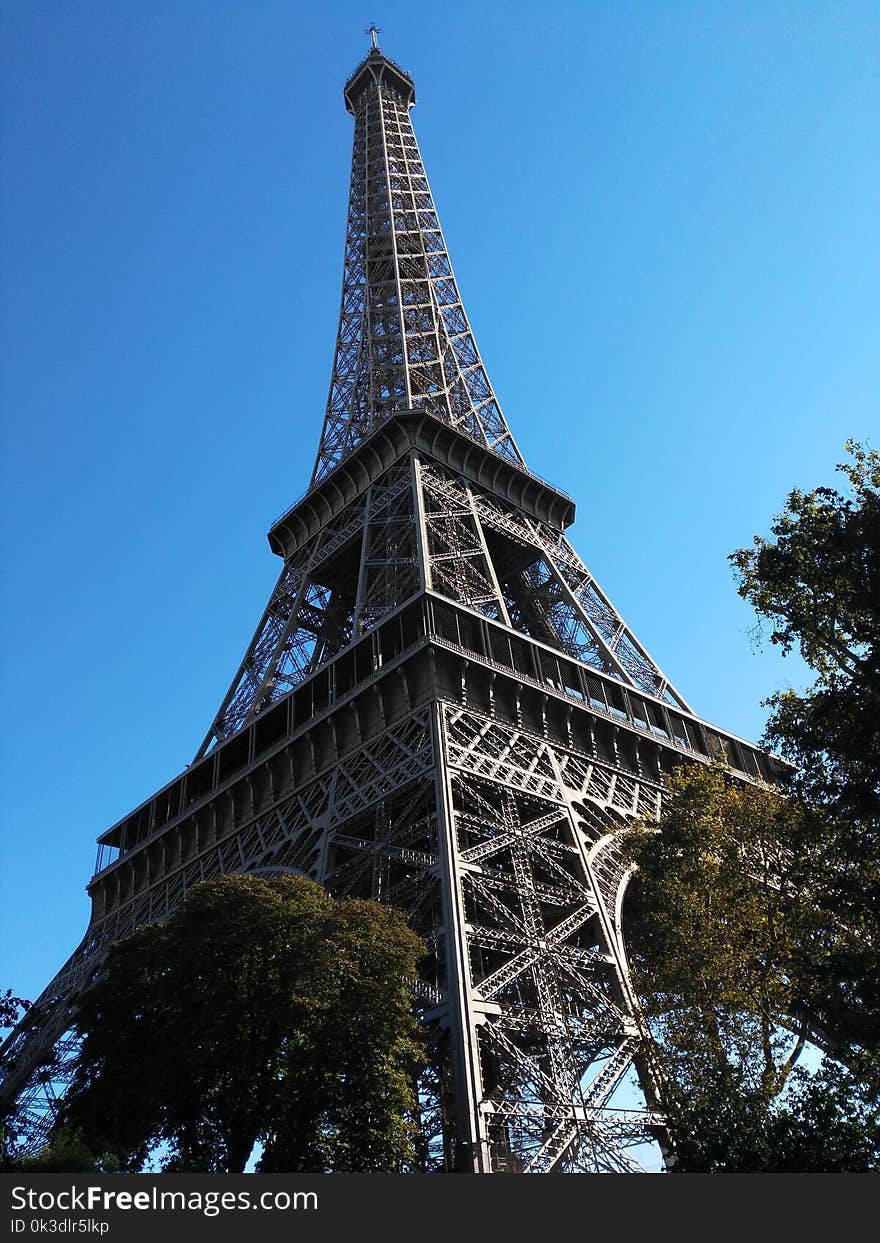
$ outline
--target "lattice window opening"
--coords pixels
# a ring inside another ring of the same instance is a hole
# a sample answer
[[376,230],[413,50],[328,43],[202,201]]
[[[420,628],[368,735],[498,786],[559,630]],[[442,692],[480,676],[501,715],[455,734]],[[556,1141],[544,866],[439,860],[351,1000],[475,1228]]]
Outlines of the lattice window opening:
[[[516,1051],[498,1046],[493,1040],[493,1031],[488,1027],[478,1033],[480,1067],[485,1101],[493,1103],[497,1112],[523,1120],[528,1117],[539,1126],[544,1117],[549,1117],[577,1103],[579,1094],[571,1073],[567,1074],[560,1064],[572,1060],[564,1055],[570,1051],[564,1050],[562,1059],[553,1056],[553,1042],[540,1027],[536,1024],[512,1033],[511,1044]],[[537,1013],[533,1007],[525,1013]],[[497,1027],[503,1026],[503,1021],[497,1021]]]
[[[503,859],[496,855],[493,859],[484,882],[480,875],[467,875],[462,885],[466,921],[477,928],[489,931],[506,931],[522,938],[527,937],[522,920],[522,907],[515,879],[512,875],[509,862],[506,866]],[[493,871],[498,875],[491,875]]]
[[451,269],[448,257],[438,242],[435,246],[429,246],[426,238],[426,246],[429,274],[432,280],[449,280],[455,297],[449,299],[450,305],[459,301],[458,293],[451,274]]
[[411,511],[411,506],[406,503],[409,498],[403,498],[402,512],[380,515],[378,519],[371,520],[368,532],[366,558],[368,563],[393,563],[402,562],[413,563],[415,559],[415,533]]
[[416,273],[417,279],[410,279],[403,283],[401,289],[401,302],[404,309],[404,319],[412,312],[418,316],[413,328],[414,336],[421,332],[436,332],[437,328],[433,313],[430,291],[424,271]]
[[525,600],[506,591],[505,596],[507,613],[512,627],[527,636],[557,647],[564,651],[563,643],[560,637],[548,620],[535,606],[535,602]]
[[516,628],[580,659],[586,649],[596,651],[593,637],[567,600],[554,572],[538,549],[489,526],[484,526],[484,534],[492,563],[512,622]]
[[549,887],[572,884],[578,887],[572,891],[572,905],[579,905],[586,895],[585,887],[587,883],[570,827],[556,825],[545,834],[537,835],[528,842],[533,881],[538,885],[544,883]]
[[360,616],[360,629],[362,633],[369,633],[379,625],[384,617],[404,600],[415,593],[420,585],[417,566],[409,562],[390,567],[367,568],[364,601]]
[[[498,871],[501,865],[493,859],[494,852],[493,847],[497,842],[499,850],[508,837],[508,829],[495,818],[482,816],[477,811],[460,808],[456,813],[457,843],[462,856],[467,863],[479,863],[481,868],[490,867]],[[479,861],[473,854],[479,847]]]
[[429,1030],[429,1064],[419,1077],[417,1088],[423,1128],[421,1141],[423,1146],[422,1169],[455,1169],[455,1140],[452,1116],[453,1088],[453,1060],[452,1039],[448,1028],[433,1025]]
[[407,349],[410,362],[433,361],[439,358],[436,326],[430,304],[421,301],[424,287],[417,283],[405,286],[403,292],[405,301],[408,295],[415,295],[420,298],[419,302],[404,308],[404,320],[407,330]]
[[447,531],[429,530],[429,550],[432,578],[435,588],[457,602],[472,606],[474,600],[483,600],[491,591],[491,582],[485,569],[482,553],[479,547],[463,548],[454,544],[453,539],[447,538],[448,524]]
[[21,1150],[25,1156],[35,1155],[48,1143],[58,1104],[63,1098],[73,1080],[81,1038],[73,1028],[69,1028],[53,1044],[49,1060],[36,1068],[18,1098],[16,1105],[16,1124],[22,1136]]
[[427,393],[435,392],[445,387],[436,338],[430,326],[425,333],[414,337],[408,344],[411,385],[414,397]]
[[[496,877],[491,893],[492,901],[488,901],[489,894],[472,884],[465,892],[468,921],[473,927],[472,947],[482,953],[490,951],[505,955],[490,968],[480,967],[473,978],[477,984],[504,961],[530,946],[534,948],[542,940],[552,939],[555,929],[565,924],[584,904],[584,895],[558,889],[552,896],[552,901],[542,898],[540,881],[537,885],[532,914],[539,920],[536,933],[529,932],[525,925],[523,908],[515,879],[505,868]],[[590,955],[607,951],[598,916],[594,914],[582,921],[559,942],[558,952],[574,950]],[[505,887],[498,882],[509,881]]]
[[[489,1094],[507,1115],[540,1122],[542,1114],[547,1119],[573,1118],[575,1108],[583,1105],[592,1085],[601,1073],[603,1064],[617,1053],[619,1042],[610,1032],[604,1038],[597,1035],[595,1019],[584,1023],[584,1031],[592,1029],[595,1038],[578,1042],[536,1027],[529,1033],[530,1039],[517,1032],[510,1034],[520,1056],[505,1063],[503,1052],[495,1055],[493,1068],[497,1081]],[[577,1023],[568,1023],[567,1029],[570,1034],[577,1030]],[[486,1045],[491,1047],[491,1040],[487,1038]]]

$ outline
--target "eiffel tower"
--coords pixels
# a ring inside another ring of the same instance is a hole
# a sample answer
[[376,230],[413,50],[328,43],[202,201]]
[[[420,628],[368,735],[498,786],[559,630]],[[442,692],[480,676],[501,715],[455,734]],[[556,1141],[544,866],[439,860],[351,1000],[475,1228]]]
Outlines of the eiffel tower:
[[315,465],[307,493],[272,524],[267,538],[284,565],[251,643],[190,766],[100,837],[98,869],[88,886],[93,910],[84,939],[4,1046],[5,1101],[15,1102],[35,1137],[45,1136],[75,1055],[72,1007],[113,941],[174,913],[193,884],[224,873],[304,873],[340,895],[367,897],[402,907],[430,947],[418,991],[431,1038],[432,1064],[421,1086],[424,1168],[476,1172],[627,1171],[640,1168],[632,1151],[660,1126],[643,1069],[644,1107],[627,1090],[640,1020],[628,978],[622,916],[627,876],[614,831],[630,818],[657,816],[664,776],[677,764],[723,757],[742,779],[774,779],[773,757],[698,718],[629,629],[564,535],[575,514],[574,501],[526,467],[488,378],[462,303],[411,121],[414,80],[378,49],[374,28],[371,50],[343,87],[354,135],[340,318],[328,403]]

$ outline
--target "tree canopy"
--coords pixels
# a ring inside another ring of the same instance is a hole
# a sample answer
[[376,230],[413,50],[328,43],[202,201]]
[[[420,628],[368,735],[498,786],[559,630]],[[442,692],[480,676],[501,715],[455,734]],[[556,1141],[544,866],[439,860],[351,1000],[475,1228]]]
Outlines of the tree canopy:
[[846,494],[827,487],[789,493],[785,511],[772,522],[772,540],[755,535],[752,546],[731,553],[740,593],[771,626],[770,640],[786,653],[797,647],[817,681],[803,694],[790,690],[775,693],[767,702],[771,710],[764,739],[796,765],[798,788],[816,802],[861,818],[876,833],[880,807],[880,452],[847,442],[851,460],[836,467],[850,483]]
[[0,996],[0,1030],[4,1030],[15,1026],[22,1014],[26,1013],[30,1007],[30,1002],[14,995],[11,989],[6,989]]
[[181,909],[165,923],[142,927],[112,949],[103,971],[81,1001],[77,1021],[83,1040],[75,1076],[59,1117],[59,1127],[96,1152],[114,1151],[125,1169],[139,1169],[152,1151],[166,1170],[241,1171],[258,1141],[264,1146],[259,1169],[273,1171],[391,1171],[405,1166],[412,1154],[413,1081],[423,1058],[411,987],[424,946],[395,909],[360,900],[336,901],[320,886],[301,877],[228,876],[194,887]]
[[817,678],[803,694],[786,689],[767,700],[770,712],[763,743],[779,750],[794,766],[789,784],[791,797],[823,810],[820,856],[802,871],[801,881],[828,924],[849,933],[817,966],[816,997],[825,992],[825,1030],[835,1034],[840,1047],[876,1045],[880,1037],[880,687],[880,453],[848,441],[849,461],[836,467],[849,483],[844,493],[828,487],[790,493],[785,510],[772,524],[773,540],[755,536],[752,546],[731,554],[741,594],[772,627],[770,638],[787,652],[797,647]]
[[804,880],[823,860],[821,811],[790,800],[777,791],[733,781],[722,766],[681,768],[669,779],[667,800],[659,825],[640,824],[624,837],[624,850],[638,866],[628,907],[627,933],[634,979],[651,1036],[642,1054],[653,1067],[679,1170],[856,1170],[880,1168],[880,1105],[876,1040],[845,1044],[846,1066],[829,1060],[812,1077],[797,1063],[806,1046],[828,1047],[828,983],[835,981],[838,1009],[861,987],[858,978],[841,978],[840,965],[848,952],[851,935],[814,902]]
[[[4,1109],[0,1114],[0,1170],[8,1169],[14,1159],[14,1154],[21,1138],[14,1109]],[[15,1027],[19,1020],[31,1007],[31,1002],[14,995],[11,989],[8,988],[0,994],[0,1043],[6,1039],[5,1032],[9,1029]],[[5,1072],[4,1059],[0,1059],[0,1077]]]
[[[850,462],[840,466],[850,485],[845,493],[825,487],[791,493],[771,535],[731,554],[741,594],[771,626],[770,639],[787,653],[797,648],[816,677],[806,692],[780,691],[767,701],[770,713],[763,741],[793,763],[781,791],[735,781],[720,767],[695,767],[673,774],[659,824],[635,826],[623,846],[638,869],[632,892],[630,930],[634,975],[652,1034],[649,1045],[682,1169],[877,1169],[880,1162],[877,1091],[880,1084],[880,551],[880,454],[849,443]],[[830,1053],[812,1075],[797,1063],[805,1044]]]

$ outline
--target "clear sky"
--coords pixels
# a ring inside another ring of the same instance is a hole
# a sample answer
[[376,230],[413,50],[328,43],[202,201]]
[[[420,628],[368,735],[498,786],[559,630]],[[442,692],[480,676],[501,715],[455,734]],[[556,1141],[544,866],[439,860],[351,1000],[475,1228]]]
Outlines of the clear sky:
[[3,681],[2,987],[35,997],[83,934],[96,837],[191,760],[233,675],[279,570],[264,531],[306,487],[321,426],[336,330],[352,131],[341,84],[369,47],[362,29],[375,19],[384,50],[415,77],[415,124],[468,313],[505,414],[531,468],[576,497],[575,545],[647,649],[703,716],[751,739],[763,729],[762,698],[805,673],[774,650],[752,653],[752,613],[738,598],[725,556],[767,526],[791,487],[831,483],[847,437],[879,441],[880,5],[856,0],[731,0],[430,4],[217,0],[2,0],[2,125]]

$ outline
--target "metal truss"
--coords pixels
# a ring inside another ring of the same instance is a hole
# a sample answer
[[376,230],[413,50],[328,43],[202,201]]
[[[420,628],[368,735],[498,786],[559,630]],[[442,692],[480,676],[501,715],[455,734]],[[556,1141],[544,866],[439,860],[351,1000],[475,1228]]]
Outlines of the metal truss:
[[546,1172],[553,1170],[632,1171],[641,1167],[632,1150],[652,1140],[662,1122],[646,1109],[614,1102],[632,1063],[631,1045],[639,1025],[626,974],[620,926],[620,901],[626,877],[614,837],[626,814],[657,812],[659,788],[631,778],[465,709],[446,704],[435,715],[437,765],[433,787],[417,780],[344,822],[333,816],[324,880],[336,893],[392,902],[405,911],[431,947],[419,995],[436,1026],[432,1063],[421,1086],[425,1140],[425,1167]]
[[637,688],[691,711],[618,614],[562,532],[533,519],[501,500],[471,486],[440,466],[428,466],[420,473],[426,493],[434,499],[433,514],[451,524],[457,516],[454,545],[459,559],[483,555],[483,576],[493,584],[495,596],[486,596],[484,584],[476,583],[476,590],[459,577],[451,589],[441,570],[430,585],[441,592],[497,618]]
[[[86,940],[34,1008],[32,1021],[6,1050],[7,1067],[20,1078],[19,1105],[36,1147],[45,1136],[77,1046],[69,1030],[75,996],[99,968],[109,945],[142,923],[167,919],[195,883],[224,873],[296,871],[320,880],[341,896],[370,897],[402,908],[430,946],[418,995],[435,1028],[434,1059],[420,1090],[426,1116],[433,1116],[437,1133],[424,1151],[425,1168],[455,1168],[470,1158],[480,1170],[633,1169],[630,1146],[645,1143],[657,1124],[650,1114],[608,1104],[630,1065],[629,1041],[636,1027],[625,979],[617,911],[625,875],[612,836],[623,815],[657,809],[657,788],[457,706],[419,708],[315,778],[260,810],[261,799],[228,799],[228,821],[213,807],[197,813],[185,837],[127,875],[118,867],[105,878],[106,915],[93,923]],[[469,1057],[481,1090],[464,1117],[460,1099],[461,1062]]]
[[429,589],[476,610],[651,695],[689,711],[688,706],[631,633],[562,533],[467,482],[436,462],[414,455],[395,464],[289,557],[238,672],[195,759],[202,757],[352,643],[417,591]]
[[193,885],[223,874],[297,872],[322,882],[340,896],[370,898],[402,908],[429,947],[416,993],[429,1031],[430,1064],[418,1084],[419,1169],[530,1172],[635,1170],[642,1145],[662,1133],[662,1120],[627,1088],[641,1022],[627,974],[621,910],[627,878],[616,835],[630,818],[658,815],[664,770],[723,752],[747,779],[768,775],[767,757],[698,721],[597,585],[563,533],[573,504],[526,470],[488,380],[463,309],[409,117],[415,91],[410,78],[375,48],[345,86],[355,132],[339,333],[321,445],[309,491],[269,532],[285,563],[255,634],[192,765],[99,839],[105,852],[90,886],[93,914],[84,940],[3,1047],[3,1100],[17,1105],[34,1148],[44,1141],[75,1058],[75,1005],[116,939],[174,914]]
[[411,468],[405,461],[376,480],[356,502],[341,512],[287,561],[239,670],[195,759],[199,759],[220,742],[238,732],[255,714],[285,694],[346,646],[376,625],[381,617],[415,592],[419,584]]
[[657,787],[633,780],[618,784],[620,774],[466,709],[446,706],[440,723],[450,770],[450,792],[464,930],[468,948],[470,1020],[473,1025],[481,1086],[479,1142],[486,1147],[484,1168],[546,1173],[552,1170],[637,1170],[630,1148],[644,1144],[657,1130],[657,1119],[646,1111],[616,1106],[612,1097],[631,1067],[631,1041],[638,1032],[638,1014],[627,979],[619,913],[627,873],[618,854],[615,832],[634,811],[657,812]]

